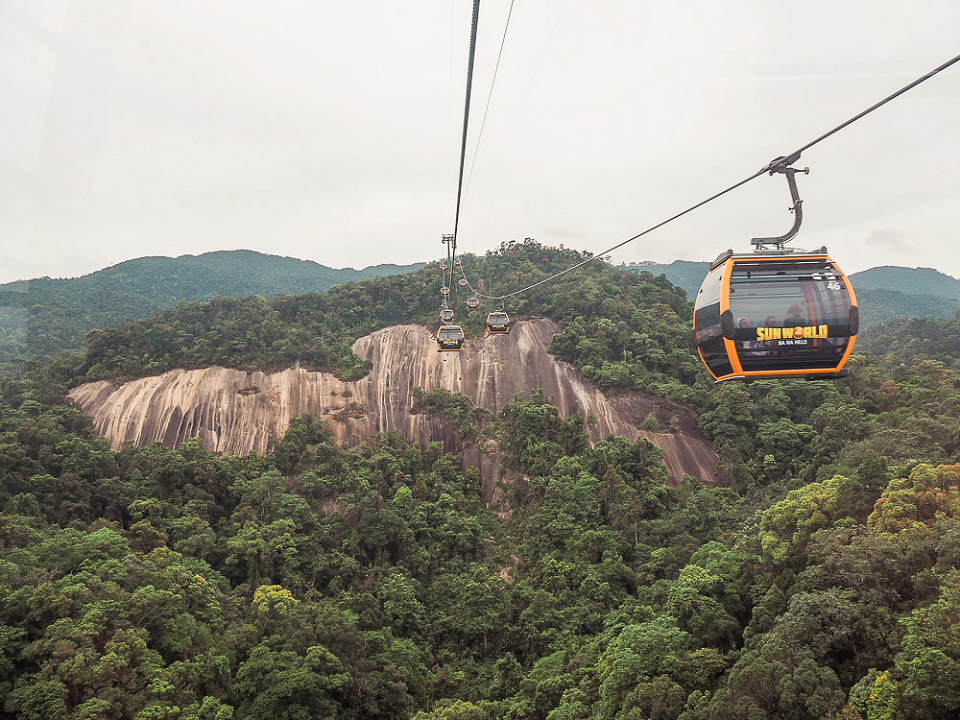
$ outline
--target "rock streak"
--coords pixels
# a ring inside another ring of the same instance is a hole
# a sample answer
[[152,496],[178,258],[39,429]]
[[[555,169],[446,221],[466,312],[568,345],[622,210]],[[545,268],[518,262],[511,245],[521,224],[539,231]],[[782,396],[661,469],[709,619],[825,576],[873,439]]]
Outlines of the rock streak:
[[[330,373],[314,372],[294,367],[276,373],[248,372],[217,367],[195,370],[177,370],[119,385],[106,381],[87,383],[72,390],[70,396],[116,449],[129,440],[139,446],[160,442],[171,448],[198,436],[207,450],[224,454],[267,453],[271,439],[282,437],[294,417],[305,414],[326,417],[339,442],[351,444],[375,440],[378,431],[397,430],[407,440],[424,444],[440,440],[448,451],[464,451],[464,464],[480,466],[486,497],[491,498],[499,467],[494,450],[463,446],[457,432],[433,416],[411,414],[414,386],[427,391],[437,388],[463,393],[474,403],[498,414],[516,394],[542,388],[549,402],[556,404],[564,417],[576,414],[597,419],[589,429],[593,443],[610,435],[648,438],[664,450],[664,461],[674,483],[686,472],[710,483],[717,480],[717,457],[689,411],[631,393],[608,397],[584,380],[575,368],[557,360],[544,350],[558,328],[551,320],[534,319],[517,322],[511,335],[470,338],[460,353],[439,353],[428,329],[413,325],[389,327],[357,340],[353,347],[357,355],[373,364],[371,374],[356,382],[342,382]],[[651,433],[637,427],[651,411],[659,417],[664,428],[673,416],[679,419],[681,430],[671,433]]]

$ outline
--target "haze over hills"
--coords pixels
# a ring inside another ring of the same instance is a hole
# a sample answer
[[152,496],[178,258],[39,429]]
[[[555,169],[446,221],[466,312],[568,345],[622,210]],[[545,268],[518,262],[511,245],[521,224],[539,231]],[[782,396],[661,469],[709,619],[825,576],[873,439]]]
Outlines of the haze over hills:
[[43,278],[0,284],[0,365],[8,364],[18,358],[45,357],[60,350],[81,348],[87,332],[95,328],[112,327],[124,320],[143,318],[184,301],[206,301],[216,296],[241,297],[256,295],[272,298],[278,295],[323,291],[335,285],[381,276],[387,276],[420,270],[424,264],[371,266],[361,270],[328,268],[315,262],[245,250],[236,250],[170,257],[145,257],[127,261],[82,277],[65,279]]
[[[930,268],[913,268],[884,266],[856,273],[849,276],[857,295],[861,313],[861,326],[867,335],[871,326],[898,318],[949,317],[960,310],[960,280]],[[622,267],[637,272],[647,271],[655,275],[662,274],[673,284],[683,289],[691,301],[696,296],[703,278],[709,269],[711,263],[679,260],[668,264],[641,263]]]

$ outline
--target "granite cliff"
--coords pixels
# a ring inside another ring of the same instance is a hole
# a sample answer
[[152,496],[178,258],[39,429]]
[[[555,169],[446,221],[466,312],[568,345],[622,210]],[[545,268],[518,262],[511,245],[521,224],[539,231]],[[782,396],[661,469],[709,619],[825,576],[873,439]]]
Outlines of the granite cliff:
[[[492,498],[499,467],[495,445],[464,447],[457,431],[432,415],[411,414],[414,386],[426,390],[441,388],[466,395],[473,403],[497,413],[517,394],[540,388],[565,418],[574,414],[597,419],[588,429],[593,442],[614,434],[632,439],[644,436],[664,450],[664,463],[674,483],[686,472],[710,483],[718,480],[717,458],[691,411],[629,392],[609,397],[585,381],[572,365],[558,361],[544,350],[558,328],[551,320],[533,319],[517,322],[511,335],[470,338],[460,353],[439,353],[427,327],[409,325],[389,327],[357,340],[353,352],[372,363],[372,371],[360,381],[345,382],[328,373],[292,368],[276,373],[248,372],[217,367],[194,370],[177,370],[119,385],[106,381],[83,384],[71,391],[70,396],[116,449],[129,440],[138,446],[160,441],[171,448],[197,436],[209,451],[228,454],[265,453],[271,440],[282,436],[293,418],[306,414],[326,417],[340,442],[351,444],[374,440],[378,431],[397,430],[407,441],[442,442],[447,450],[464,452],[464,464],[480,466],[486,499]],[[643,431],[638,426],[653,411],[664,427],[671,423],[676,431],[667,433]]]

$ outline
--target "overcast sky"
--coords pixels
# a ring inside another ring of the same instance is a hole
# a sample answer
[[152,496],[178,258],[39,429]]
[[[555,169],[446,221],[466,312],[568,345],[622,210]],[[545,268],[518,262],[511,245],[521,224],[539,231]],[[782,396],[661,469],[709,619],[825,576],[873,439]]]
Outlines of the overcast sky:
[[[245,0],[0,0],[0,281],[42,276],[76,277],[134,257],[245,248],[343,267],[428,261],[442,255],[440,235],[453,229],[471,0],[253,2]],[[960,52],[960,3],[956,0],[733,0],[516,0],[497,80],[472,174],[471,167],[510,1],[481,1],[466,190],[460,224],[460,251],[478,253],[524,237],[598,253],[745,177],[775,157],[792,151]],[[813,248],[824,244],[848,273],[887,264],[932,267],[960,278],[960,63],[805,153],[799,164],[812,170],[799,178],[805,221],[795,245]],[[709,260],[728,247],[748,249],[751,236],[782,234],[792,223],[785,179],[764,177],[615,253],[613,262]]]

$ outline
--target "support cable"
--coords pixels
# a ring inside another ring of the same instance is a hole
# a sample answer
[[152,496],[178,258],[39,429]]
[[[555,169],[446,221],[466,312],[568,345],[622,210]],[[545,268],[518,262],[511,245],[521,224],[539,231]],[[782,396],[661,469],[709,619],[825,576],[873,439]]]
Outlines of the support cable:
[[767,172],[766,167],[737,183],[665,220],[593,256],[524,288],[508,293],[494,296],[481,294],[474,291],[477,296],[493,300],[504,300],[554,280],[589,263],[597,260],[609,253],[645,235],[650,233],[716,199],[740,187]]
[[477,139],[475,150],[467,180],[466,191],[468,192],[478,156],[483,133],[485,126],[501,60],[507,34],[514,4],[514,0],[511,0],[503,36],[494,71],[483,117]]
[[464,169],[470,105],[478,23],[480,0],[474,0],[470,43],[463,127],[456,210],[452,248],[452,256],[456,258],[456,246],[462,195]]
[[783,171],[789,165],[797,161],[802,153],[879,108],[960,61],[959,54],[941,65],[813,140],[792,153],[774,159],[763,168],[742,180],[639,233],[576,264],[528,286],[512,292],[500,295],[487,295],[479,293],[470,285],[471,289],[477,297],[493,300],[503,300],[520,294],[556,279],[591,262],[597,260],[627,244],[648,234],[765,174],[772,174]]

